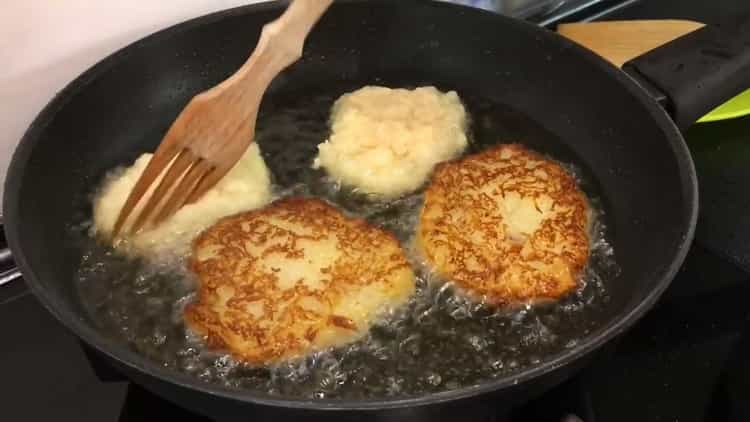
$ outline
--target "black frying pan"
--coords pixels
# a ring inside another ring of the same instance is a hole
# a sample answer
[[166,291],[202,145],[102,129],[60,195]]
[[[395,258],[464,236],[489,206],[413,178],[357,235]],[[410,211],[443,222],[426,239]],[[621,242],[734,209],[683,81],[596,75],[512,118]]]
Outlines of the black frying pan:
[[[246,59],[263,25],[281,12],[278,4],[255,5],[206,16],[157,33],[108,57],[67,86],[38,116],[18,146],[7,176],[4,204],[8,242],[31,290],[64,325],[140,384],[181,405],[216,417],[243,419],[261,416],[318,416],[363,417],[413,416],[418,411],[462,414],[463,404],[512,403],[560,382],[584,363],[591,353],[631,326],[656,302],[679,268],[691,243],[697,215],[697,184],[692,162],[680,132],[707,111],[750,83],[750,21],[702,29],[626,65],[630,76],[561,37],[529,24],[471,9],[433,2],[357,2],[337,3],[311,32],[303,59],[276,79],[263,102],[266,113],[326,92],[333,98],[368,83],[395,86],[433,85],[479,101],[469,109],[476,121],[490,121],[488,126],[476,126],[474,137],[485,143],[516,141],[576,163],[594,180],[608,217],[609,235],[621,270],[607,281],[610,300],[593,330],[575,345],[528,366],[474,386],[402,399],[384,400],[303,400],[219,387],[156,364],[115,339],[102,333],[96,320],[83,307],[72,284],[82,253],[69,228],[91,217],[88,196],[108,169],[131,161],[142,152],[154,149],[166,129],[191,96],[227,77]],[[257,139],[279,184],[292,184],[311,159],[318,138],[286,138],[282,135]],[[328,103],[310,110],[311,116],[326,117]],[[491,113],[498,108],[513,113]]]

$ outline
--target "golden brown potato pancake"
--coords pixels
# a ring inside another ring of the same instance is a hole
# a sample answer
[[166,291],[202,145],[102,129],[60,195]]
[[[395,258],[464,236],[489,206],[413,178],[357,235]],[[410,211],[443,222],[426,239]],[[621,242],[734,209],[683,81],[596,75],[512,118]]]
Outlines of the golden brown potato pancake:
[[589,232],[590,209],[585,195],[580,191],[574,178],[559,164],[518,144],[507,144],[490,148],[482,152],[438,165],[427,188],[416,237],[417,246],[429,265],[444,279],[452,281],[469,296],[495,304],[519,304],[559,298],[575,288],[589,255]]
[[186,308],[186,320],[193,330],[206,336],[210,345],[228,349],[237,359],[254,364],[268,364],[303,356],[311,352],[350,342],[362,337],[381,315],[407,301],[414,290],[414,274],[397,239],[391,234],[362,220],[348,217],[322,200],[294,198],[277,201],[264,208],[225,218],[202,233],[194,242],[191,266],[200,282],[197,300]]

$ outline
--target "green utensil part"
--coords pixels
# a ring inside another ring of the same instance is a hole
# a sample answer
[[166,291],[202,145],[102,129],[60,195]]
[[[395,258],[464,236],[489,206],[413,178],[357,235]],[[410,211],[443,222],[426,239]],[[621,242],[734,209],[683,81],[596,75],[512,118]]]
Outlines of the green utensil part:
[[728,101],[701,118],[697,123],[703,123],[729,119],[750,115],[750,90],[747,90]]

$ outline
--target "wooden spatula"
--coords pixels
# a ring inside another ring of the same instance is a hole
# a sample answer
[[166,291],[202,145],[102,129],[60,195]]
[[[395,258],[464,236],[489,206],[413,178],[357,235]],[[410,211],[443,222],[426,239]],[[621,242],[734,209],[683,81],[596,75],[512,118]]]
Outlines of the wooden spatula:
[[679,37],[705,26],[701,23],[685,20],[629,20],[625,21],[610,21],[583,23],[560,24],[557,32],[593,51],[618,67],[621,67],[626,62]]
[[[237,72],[217,86],[195,96],[171,126],[124,204],[114,228],[114,237],[123,232],[136,232],[148,224],[156,224],[170,216],[185,204],[196,201],[222,178],[237,162],[254,139],[255,122],[263,94],[276,75],[301,57],[305,39],[314,25],[334,0],[293,0],[285,12],[276,20],[264,26],[258,44],[249,59]],[[138,203],[153,189],[153,191],[142,206]]]

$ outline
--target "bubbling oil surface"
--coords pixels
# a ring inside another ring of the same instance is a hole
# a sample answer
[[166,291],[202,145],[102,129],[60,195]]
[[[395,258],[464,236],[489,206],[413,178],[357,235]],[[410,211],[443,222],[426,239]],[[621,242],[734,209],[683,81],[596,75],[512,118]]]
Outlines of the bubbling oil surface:
[[[422,198],[422,191],[387,203],[371,200],[328,180],[321,171],[310,169],[317,143],[326,138],[327,113],[335,97],[324,95],[283,105],[269,104],[259,118],[257,138],[277,184],[277,197],[296,195],[322,197],[347,212],[393,232],[408,252],[417,275],[417,291],[407,304],[373,325],[368,335],[360,341],[273,367],[253,367],[234,361],[226,352],[207,350],[200,338],[186,330],[181,311],[193,298],[198,282],[186,268],[184,256],[163,256],[147,260],[129,258],[102,246],[89,236],[84,223],[74,230],[84,252],[76,281],[80,298],[98,329],[159,364],[192,375],[206,382],[290,398],[332,398],[363,399],[404,397],[461,388],[516,373],[573,347],[599,327],[608,304],[607,284],[618,272],[613,250],[607,241],[606,216],[594,186],[582,170],[562,159],[589,197],[594,209],[591,255],[578,289],[558,302],[510,309],[495,309],[457,296],[450,284],[436,282],[411,246]],[[523,115],[476,98],[463,98],[472,119],[470,153],[497,141],[543,143],[557,140]]]

